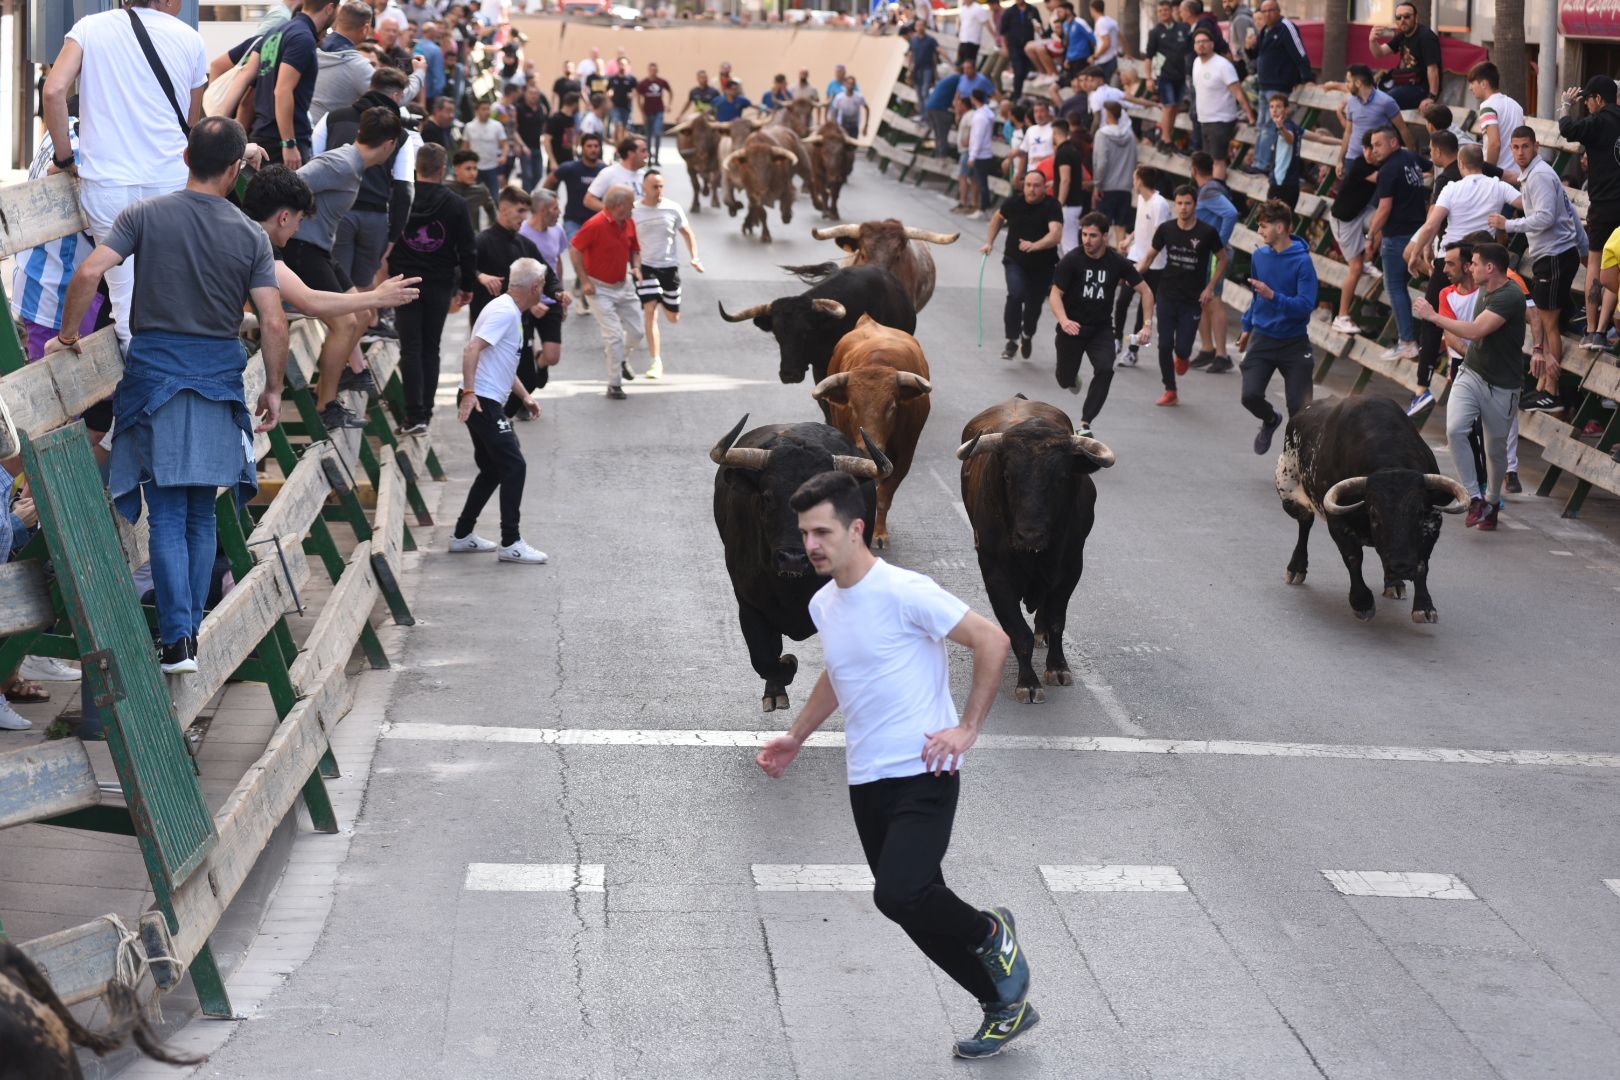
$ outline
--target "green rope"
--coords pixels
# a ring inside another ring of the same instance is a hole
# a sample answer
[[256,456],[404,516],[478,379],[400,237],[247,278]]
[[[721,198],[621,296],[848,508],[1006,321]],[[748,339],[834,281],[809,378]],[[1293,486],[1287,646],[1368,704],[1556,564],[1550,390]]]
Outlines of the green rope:
[[978,280],[978,346],[982,348],[983,342],[983,279],[989,256],[987,254],[981,257],[981,267]]

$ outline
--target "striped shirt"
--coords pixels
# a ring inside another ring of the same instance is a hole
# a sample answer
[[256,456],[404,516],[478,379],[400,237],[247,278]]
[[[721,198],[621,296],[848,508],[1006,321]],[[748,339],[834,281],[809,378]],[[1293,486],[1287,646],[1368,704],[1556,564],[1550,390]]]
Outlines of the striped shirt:
[[[67,285],[77,267],[95,246],[88,232],[79,232],[56,239],[29,250],[18,253],[11,295],[13,317],[59,331]],[[42,138],[29,172],[29,180],[42,178],[51,164],[54,150],[50,137],[47,133]],[[78,118],[69,118],[70,139],[75,155],[78,149]]]

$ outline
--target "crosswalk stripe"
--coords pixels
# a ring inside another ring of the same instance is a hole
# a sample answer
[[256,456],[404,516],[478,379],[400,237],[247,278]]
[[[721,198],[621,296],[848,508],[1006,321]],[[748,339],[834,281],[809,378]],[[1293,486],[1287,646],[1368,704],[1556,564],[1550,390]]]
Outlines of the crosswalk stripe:
[[767,892],[871,891],[875,884],[869,868],[862,864],[753,864],[752,869],[756,890]]
[[1478,898],[1461,878],[1453,874],[1393,871],[1322,870],[1322,874],[1340,893],[1350,896],[1439,899],[1448,900],[1472,900]]
[[[1252,756],[1512,766],[1620,768],[1620,753],[1315,744],[1225,740],[1188,740],[1111,736],[1028,736],[991,734],[980,737],[974,750],[1043,751],[1211,756]],[[744,748],[760,747],[783,732],[686,729],[559,729],[428,723],[387,725],[383,738],[422,741],[456,741],[498,743],[536,743],[545,745]],[[806,748],[842,748],[845,744],[843,732],[817,732],[806,741]]]
[[470,891],[521,892],[605,892],[605,864],[533,864],[511,863],[470,863],[467,869],[464,888]]
[[1039,870],[1049,890],[1054,893],[1089,892],[1189,892],[1188,886],[1175,866],[1159,865],[1128,865],[1082,864],[1078,865],[1040,865]]
[[1620,896],[1620,879],[1605,879],[1604,883],[1618,896]]

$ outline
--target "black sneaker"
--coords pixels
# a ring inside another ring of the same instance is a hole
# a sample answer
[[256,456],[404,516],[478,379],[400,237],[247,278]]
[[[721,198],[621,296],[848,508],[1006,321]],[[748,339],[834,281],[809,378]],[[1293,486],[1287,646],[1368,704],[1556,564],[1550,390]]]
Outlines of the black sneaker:
[[1263,422],[1253,441],[1254,452],[1258,455],[1265,455],[1269,450],[1276,430],[1281,426],[1283,419],[1281,414],[1275,411],[1271,419]]
[[1037,1025],[1040,1018],[1034,1006],[1027,1001],[1021,1001],[1006,1007],[992,1006],[985,1007],[983,1023],[972,1037],[954,1042],[953,1054],[958,1058],[973,1059],[991,1057],[1001,1053],[1012,1041]]
[[1234,365],[1229,356],[1217,356],[1209,365],[1207,369],[1207,373],[1216,374],[1227,373],[1233,370]]
[[377,386],[372,373],[369,368],[356,372],[346,366],[339,380],[338,388],[340,392],[360,392],[369,396],[377,393]]
[[621,386],[609,386],[605,395],[610,399],[617,400],[624,400],[628,397]]
[[1023,335],[1020,340],[1020,355],[1026,359],[1031,357],[1032,351],[1033,339],[1031,335]]
[[1004,907],[998,907],[983,913],[995,924],[995,931],[975,952],[994,984],[999,1000],[992,1005],[999,1008],[1015,1007],[1025,1000],[1031,980],[1030,970],[1016,934],[1015,921],[1010,911]]
[[632,381],[636,378],[627,361],[621,362],[621,378],[627,381]]
[[357,416],[342,404],[335,399],[320,411],[320,417],[325,430],[332,431],[346,429],[363,429],[367,426],[365,420]]
[[1212,350],[1200,350],[1190,362],[1191,369],[1200,369],[1208,367],[1215,362],[1216,356]]
[[1018,342],[1014,339],[1008,339],[1001,354],[1001,358],[1005,360],[1013,359],[1017,355],[1018,349]]
[[183,638],[175,642],[162,645],[160,653],[160,669],[164,675],[191,674],[199,671],[190,638]]
[[1561,406],[1558,400],[1548,393],[1537,390],[1521,396],[1520,409],[1526,411],[1549,412],[1558,410]]
[[1511,471],[1507,473],[1505,484],[1505,492],[1512,494],[1522,494],[1523,488],[1517,471]]

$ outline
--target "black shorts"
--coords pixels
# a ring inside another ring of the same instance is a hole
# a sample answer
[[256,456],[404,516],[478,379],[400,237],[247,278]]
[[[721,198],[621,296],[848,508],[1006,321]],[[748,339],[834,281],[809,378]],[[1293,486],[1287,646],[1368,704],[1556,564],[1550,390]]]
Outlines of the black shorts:
[[1230,147],[1236,135],[1237,129],[1236,121],[1230,122],[1201,122],[1200,126],[1204,148],[1216,162],[1226,162],[1229,157]]
[[354,287],[345,270],[333,260],[329,251],[308,242],[293,238],[288,241],[283,249],[282,260],[287,267],[294,272],[307,287],[315,291],[345,293]]
[[1133,212],[1131,205],[1131,193],[1127,191],[1105,191],[1101,194],[1095,207],[1096,211],[1102,213],[1108,217],[1113,225],[1127,228]]
[[957,57],[957,63],[959,67],[965,60],[972,60],[977,61],[980,48],[980,44],[972,44],[959,42]]
[[1550,311],[1567,309],[1572,285],[1581,262],[1577,248],[1572,247],[1561,253],[1536,259],[1533,264],[1531,297],[1538,309]]
[[661,302],[664,308],[671,312],[679,312],[681,300],[681,288],[678,267],[660,267],[648,266],[644,264],[642,268],[642,278],[637,284],[638,298],[644,305],[655,301]]
[[545,317],[534,320],[537,337],[543,343],[562,344],[562,324],[564,320],[563,315],[558,306],[553,306]]
[[1601,207],[1589,206],[1585,224],[1591,252],[1599,253],[1616,230],[1620,228],[1620,209],[1609,207]]

